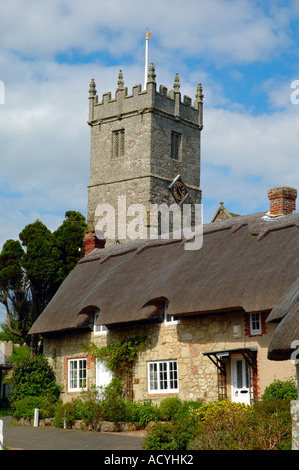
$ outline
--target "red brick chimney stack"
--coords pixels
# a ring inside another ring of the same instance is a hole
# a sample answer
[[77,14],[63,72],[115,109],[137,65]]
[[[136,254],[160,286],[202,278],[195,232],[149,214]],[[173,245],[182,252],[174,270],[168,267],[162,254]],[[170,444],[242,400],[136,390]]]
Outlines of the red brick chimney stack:
[[275,217],[279,216],[292,214],[296,210],[296,206],[297,190],[291,187],[283,186],[268,190],[268,197],[270,201],[270,216]]
[[98,239],[96,236],[94,231],[90,230],[85,232],[84,241],[83,239],[84,247],[84,254],[85,256],[91,253],[94,249],[102,248],[106,247],[105,246],[106,239]]

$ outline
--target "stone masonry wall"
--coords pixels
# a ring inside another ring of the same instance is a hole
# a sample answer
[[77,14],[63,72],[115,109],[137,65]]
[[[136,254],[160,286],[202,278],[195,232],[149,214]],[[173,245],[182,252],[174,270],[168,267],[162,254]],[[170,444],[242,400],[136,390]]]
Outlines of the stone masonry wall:
[[[141,335],[147,335],[147,343],[145,349],[141,352],[135,367],[133,378],[134,401],[141,401],[148,399],[159,401],[165,397],[175,395],[184,400],[202,400],[209,401],[218,399],[217,384],[217,369],[208,357],[202,354],[207,351],[252,346],[258,346],[258,390],[261,395],[266,387],[275,379],[286,380],[294,374],[292,364],[275,364],[267,359],[267,348],[273,331],[269,331],[258,337],[250,337],[245,335],[244,320],[244,314],[227,314],[183,319],[176,325],[168,325],[164,323],[138,326],[124,326],[119,329],[110,330],[108,334],[96,336],[91,332],[58,335],[54,338],[45,338],[45,353],[54,368],[58,383],[64,388],[63,400],[67,401],[77,394],[67,392],[67,359],[84,355],[81,350],[82,344],[92,341],[99,346],[105,345],[107,341],[112,342],[119,338]],[[172,360],[177,358],[178,366],[179,390],[178,394],[169,393],[153,394],[148,394],[148,379],[147,365],[148,361]],[[88,386],[95,385],[95,360],[91,358],[88,362]],[[236,340],[233,336],[233,326],[239,323],[243,325],[241,337]],[[230,396],[230,366],[228,363],[227,372],[228,396]]]

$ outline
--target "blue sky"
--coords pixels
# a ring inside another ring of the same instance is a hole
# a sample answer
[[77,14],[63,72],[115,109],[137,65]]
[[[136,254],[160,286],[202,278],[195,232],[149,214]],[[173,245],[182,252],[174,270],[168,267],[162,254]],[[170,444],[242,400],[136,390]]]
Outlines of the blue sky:
[[0,104],[0,141],[1,145],[0,190],[0,247],[9,238],[17,239],[24,226],[40,218],[52,231],[60,225],[67,210],[78,210],[86,215],[89,166],[90,129],[87,124],[89,80],[94,76],[99,97],[106,91],[115,92],[119,68],[123,70],[125,83],[129,90],[137,83],[143,83],[144,71],[145,32],[147,27],[152,31],[149,46],[149,59],[155,63],[157,84],[172,88],[176,71],[180,74],[181,92],[194,99],[198,82],[202,83],[204,94],[204,128],[202,134],[201,186],[203,191],[204,221],[210,221],[222,200],[229,211],[244,214],[268,209],[267,189],[284,184],[298,188],[299,167],[298,152],[299,106],[291,103],[291,82],[299,78],[299,3],[295,1],[213,0],[108,0],[58,0],[43,2],[36,0],[2,0],[0,20],[0,79],[5,85],[5,104]]

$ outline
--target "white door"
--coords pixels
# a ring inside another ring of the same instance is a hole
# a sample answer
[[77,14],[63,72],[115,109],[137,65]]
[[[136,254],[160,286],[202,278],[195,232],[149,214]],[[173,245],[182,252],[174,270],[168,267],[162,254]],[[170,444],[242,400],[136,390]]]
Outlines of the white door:
[[237,357],[232,357],[231,364],[231,381],[232,379],[231,388],[232,392],[231,397],[232,401],[238,403],[243,403],[250,406],[250,386],[249,371],[249,367],[246,361],[241,355]]
[[96,361],[96,386],[98,391],[99,397],[100,399],[102,395],[104,388],[108,385],[109,385],[112,379],[112,371],[106,367],[106,359],[102,360],[98,359]]

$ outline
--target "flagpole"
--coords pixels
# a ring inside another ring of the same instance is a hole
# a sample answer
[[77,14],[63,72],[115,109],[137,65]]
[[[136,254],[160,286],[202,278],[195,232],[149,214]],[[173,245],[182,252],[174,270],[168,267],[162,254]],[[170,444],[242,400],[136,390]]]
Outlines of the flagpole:
[[145,41],[146,39],[145,52],[145,69],[144,86],[144,91],[146,88],[147,81],[148,69],[148,47],[149,37],[151,36],[151,32],[148,32],[148,28],[146,31]]

